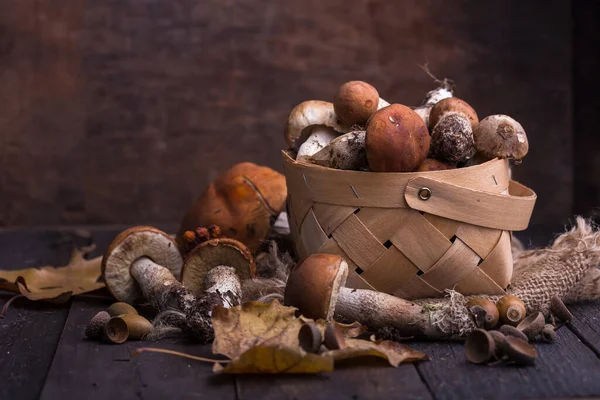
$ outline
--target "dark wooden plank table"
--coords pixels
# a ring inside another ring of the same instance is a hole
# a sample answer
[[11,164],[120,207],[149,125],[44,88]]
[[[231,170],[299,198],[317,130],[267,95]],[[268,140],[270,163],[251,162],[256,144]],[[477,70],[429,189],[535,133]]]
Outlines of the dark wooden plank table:
[[[163,354],[147,353],[137,356],[131,354],[134,349],[149,344],[142,342],[129,342],[122,345],[112,345],[84,339],[84,329],[91,316],[108,305],[112,300],[102,296],[82,295],[60,306],[16,300],[4,319],[0,319],[0,399],[96,399],[149,399],[171,397],[182,399],[210,398],[239,399],[359,399],[364,398],[471,399],[560,398],[600,396],[600,302],[570,307],[576,318],[570,327],[559,330],[558,342],[552,345],[537,345],[540,356],[535,366],[518,368],[513,366],[484,367],[468,364],[465,360],[462,343],[436,342],[413,342],[413,346],[429,355],[433,360],[415,365],[403,365],[395,370],[377,359],[343,364],[332,373],[309,376],[234,376],[213,374],[211,365]],[[98,245],[93,255],[100,255],[120,228],[91,228],[92,238],[72,229],[0,230],[0,267],[13,269],[50,264],[61,265],[67,262],[74,243],[81,245],[92,240]],[[206,356],[211,356],[210,347],[175,339],[165,339],[153,345]],[[11,294],[0,293],[0,305],[9,299]],[[546,241],[541,235],[532,242]]]

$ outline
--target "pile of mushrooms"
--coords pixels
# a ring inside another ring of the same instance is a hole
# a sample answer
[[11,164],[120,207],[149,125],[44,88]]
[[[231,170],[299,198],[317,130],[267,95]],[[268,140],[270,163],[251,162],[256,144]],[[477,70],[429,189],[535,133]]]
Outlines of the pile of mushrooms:
[[312,100],[303,102],[293,108],[289,116],[285,132],[285,138],[291,152],[296,154],[296,161],[312,163],[330,168],[379,172],[394,172],[431,171],[469,166],[496,158],[520,161],[528,153],[528,141],[524,128],[516,121],[507,115],[491,115],[480,121],[476,112],[468,103],[454,96],[451,86],[445,81],[438,88],[427,93],[422,105],[413,108],[400,104],[391,104],[380,98],[377,90],[370,84],[360,81],[350,81],[341,85],[331,102]]

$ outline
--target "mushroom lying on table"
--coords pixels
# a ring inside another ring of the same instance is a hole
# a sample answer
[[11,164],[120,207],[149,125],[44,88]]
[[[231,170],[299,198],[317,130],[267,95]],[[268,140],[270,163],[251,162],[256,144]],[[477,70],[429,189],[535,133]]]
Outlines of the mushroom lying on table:
[[[110,245],[103,258],[102,263],[103,276],[108,289],[117,300],[130,303],[146,299],[159,311],[176,310],[180,312],[179,327],[192,333],[195,338],[201,341],[211,341],[213,333],[209,315],[216,304],[228,307],[239,304],[239,296],[232,296],[226,291],[221,292],[222,288],[235,286],[235,280],[228,280],[228,275],[220,275],[215,283],[212,275],[207,278],[213,280],[213,291],[209,288],[200,296],[196,296],[182,285],[176,278],[180,273],[183,263],[182,257],[175,243],[166,233],[152,227],[142,226],[128,229],[118,235]],[[202,280],[208,277],[197,270],[193,279]],[[233,302],[237,297],[238,303]]]
[[400,335],[407,336],[435,338],[444,336],[439,330],[430,323],[428,313],[424,311],[422,306],[384,293],[361,289],[353,289],[344,287],[348,272],[348,265],[340,256],[327,254],[313,254],[300,262],[292,269],[289,275],[284,296],[284,304],[298,308],[299,312],[307,318],[331,320],[335,313],[348,320],[355,320],[374,329],[393,326],[398,330]]

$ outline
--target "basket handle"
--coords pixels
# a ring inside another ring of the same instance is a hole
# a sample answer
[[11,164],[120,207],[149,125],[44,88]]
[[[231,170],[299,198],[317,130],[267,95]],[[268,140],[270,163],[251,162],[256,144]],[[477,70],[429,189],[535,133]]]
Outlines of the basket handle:
[[413,178],[408,182],[405,193],[405,199],[410,208],[454,220],[489,228],[514,231],[527,229],[537,196],[531,189],[515,181],[510,180],[508,194],[498,194],[475,190],[434,179],[422,176]]

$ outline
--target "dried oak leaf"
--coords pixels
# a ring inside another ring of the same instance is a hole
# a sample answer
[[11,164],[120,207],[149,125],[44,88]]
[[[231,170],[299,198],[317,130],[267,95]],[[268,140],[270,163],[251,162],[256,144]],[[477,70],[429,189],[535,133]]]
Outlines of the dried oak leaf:
[[[225,367],[215,365],[214,371],[233,373],[314,373],[332,371],[333,361],[364,356],[374,356],[386,358],[392,366],[396,366],[403,362],[410,362],[429,359],[425,355],[412,349],[405,345],[389,341],[375,342],[352,339],[365,331],[364,327],[357,323],[349,325],[340,325],[346,337],[348,347],[342,350],[330,351],[320,354],[308,354],[299,347],[298,332],[307,319],[295,317],[296,308],[283,306],[278,301],[268,304],[253,302],[229,309],[217,307],[213,310],[212,319],[215,335],[212,353],[225,355],[233,360]],[[327,322],[319,320],[315,323],[323,332]]]
[[96,290],[105,287],[104,283],[101,279],[101,256],[88,260],[83,258],[93,250],[95,246],[89,246],[80,250],[75,249],[68,264],[61,267],[46,266],[38,268],[32,268],[17,270],[0,270],[0,289],[22,294],[30,300],[45,300],[60,303],[66,302],[71,296]]

